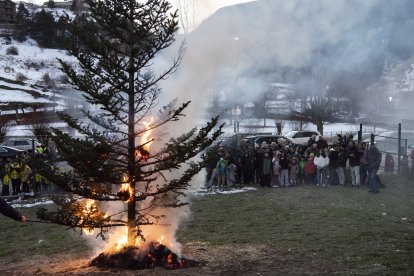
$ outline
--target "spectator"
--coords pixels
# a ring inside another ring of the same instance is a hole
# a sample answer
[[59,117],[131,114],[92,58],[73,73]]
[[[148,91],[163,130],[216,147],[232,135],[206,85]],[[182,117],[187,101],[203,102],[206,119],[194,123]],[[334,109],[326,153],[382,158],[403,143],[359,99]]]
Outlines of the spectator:
[[21,183],[20,174],[21,165],[19,161],[15,160],[17,161],[15,161],[11,163],[8,171],[8,175],[10,176],[12,187],[12,194],[15,195],[16,195],[20,193],[20,187]]
[[272,187],[279,187],[280,185],[280,165],[279,154],[276,150],[274,153],[274,156],[272,162],[273,170],[271,183]]
[[379,193],[379,188],[380,182],[379,184],[377,173],[381,163],[382,155],[380,151],[374,146],[370,146],[368,153],[368,167],[367,165],[370,187],[369,192],[375,193]]
[[315,156],[319,153],[319,151],[316,143],[313,144],[309,147],[306,149],[305,153],[305,157],[308,158],[309,158],[309,157],[312,153],[314,157]]
[[316,143],[316,135],[312,135],[309,139],[307,143],[307,146],[310,147],[314,144]]
[[226,177],[227,185],[232,186],[233,186],[236,184],[237,174],[237,167],[234,162],[234,158],[233,160],[228,154],[227,156],[228,164],[226,168]]
[[279,161],[281,170],[280,171],[280,186],[283,187],[287,187],[290,185],[289,180],[289,162],[285,153],[282,153]]
[[272,159],[270,155],[270,151],[269,149],[265,149],[264,154],[261,165],[261,186],[264,187],[271,187],[272,164]]
[[297,184],[297,180],[299,172],[299,166],[298,161],[296,156],[292,156],[290,164],[290,168],[289,175],[290,185],[292,186],[296,186]]
[[225,186],[226,176],[226,170],[228,162],[227,157],[226,155],[225,157],[221,157],[219,161],[217,163],[216,168],[218,180],[218,186],[221,188]]
[[328,144],[326,140],[325,140],[323,136],[319,136],[319,140],[316,142],[318,150],[324,149],[322,150],[324,150],[328,148]]
[[401,171],[401,175],[404,177],[408,178],[409,177],[409,173],[408,156],[405,154],[404,154],[401,159],[400,165]]
[[368,164],[368,155],[367,144],[365,143],[361,143],[360,150],[361,157],[360,158],[360,171],[361,185],[365,185],[366,180],[368,177],[368,168],[367,170]]
[[352,186],[355,187],[360,187],[360,164],[361,154],[359,150],[356,146],[355,142],[351,140],[349,143],[349,162],[350,170],[352,181]]
[[314,163],[317,169],[316,174],[317,172],[317,186],[321,185],[322,187],[326,186],[327,179],[327,175],[329,163],[329,159],[323,149],[320,149],[318,155],[314,158]]
[[329,185],[333,186],[338,184],[338,179],[336,170],[337,170],[338,149],[338,145],[336,144],[334,144],[331,148],[328,154],[328,157],[330,161],[328,169],[329,171]]
[[2,183],[2,195],[4,196],[8,196],[10,192],[10,177],[8,173],[10,164],[7,161],[7,159],[3,159],[1,164],[0,165],[0,179]]
[[314,156],[315,155],[311,154],[306,162],[304,169],[305,171],[305,180],[306,184],[310,185],[314,185],[315,183],[316,167],[314,163]]
[[300,181],[302,185],[304,185],[305,179],[305,171],[304,169],[306,164],[306,160],[304,156],[302,156],[300,157],[299,166],[299,172],[298,177],[299,183]]
[[344,186],[345,184],[345,170],[348,157],[347,151],[343,145],[340,145],[338,155],[337,161],[336,159],[337,166],[336,170],[338,175],[339,185]]
[[251,184],[253,181],[253,166],[252,157],[250,153],[249,152],[245,152],[242,157],[241,161],[243,184]]
[[384,172],[387,173],[392,174],[394,171],[395,166],[394,161],[394,159],[390,153],[387,153],[385,157]]
[[30,191],[29,181],[32,174],[32,171],[30,167],[28,166],[26,161],[24,160],[23,159],[21,163],[20,176],[20,180],[22,184],[23,189],[23,193],[29,193]]

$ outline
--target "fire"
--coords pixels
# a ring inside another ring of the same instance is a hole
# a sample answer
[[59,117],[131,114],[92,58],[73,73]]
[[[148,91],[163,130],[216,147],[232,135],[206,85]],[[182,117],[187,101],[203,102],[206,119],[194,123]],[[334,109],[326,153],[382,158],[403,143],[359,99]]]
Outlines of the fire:
[[115,245],[116,251],[119,251],[120,250],[128,244],[128,228],[126,228],[125,234],[123,234],[121,238]]
[[[88,216],[92,211],[94,207],[95,209],[94,203],[95,205],[95,200],[89,199],[88,199],[83,210],[83,214],[86,216]],[[94,230],[93,228],[89,229],[82,228],[83,232],[87,235],[92,235],[94,234]]]
[[163,240],[164,242],[165,236],[162,236],[158,241],[159,244],[162,244]]
[[[142,136],[140,142],[143,146],[142,148],[147,151],[149,151],[149,149],[153,141],[151,141],[152,139],[150,136],[153,130],[151,129],[151,125],[152,125],[154,121],[154,117],[150,117],[152,118],[148,121],[143,123],[145,126],[145,131]],[[137,149],[136,154],[136,156],[145,160],[148,159],[148,156],[142,156],[141,151],[140,153]]]

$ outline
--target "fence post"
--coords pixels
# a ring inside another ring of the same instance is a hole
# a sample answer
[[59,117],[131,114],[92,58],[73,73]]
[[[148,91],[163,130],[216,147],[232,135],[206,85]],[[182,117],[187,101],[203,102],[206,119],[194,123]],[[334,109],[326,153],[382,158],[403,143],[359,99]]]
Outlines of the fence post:
[[360,124],[360,128],[358,134],[358,143],[359,145],[362,141],[362,124]]
[[401,123],[399,123],[398,126],[398,164],[397,162],[398,166],[398,174],[400,174],[401,166]]
[[373,133],[371,133],[370,141],[370,145],[373,146],[374,146],[375,140],[375,134]]

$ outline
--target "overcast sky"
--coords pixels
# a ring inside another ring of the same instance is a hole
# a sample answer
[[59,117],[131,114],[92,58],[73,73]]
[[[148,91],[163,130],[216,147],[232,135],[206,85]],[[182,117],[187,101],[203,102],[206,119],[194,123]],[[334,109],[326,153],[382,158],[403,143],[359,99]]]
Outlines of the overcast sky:
[[[254,1],[255,0],[170,0],[170,3],[177,7],[180,1],[182,6],[186,4],[189,11],[188,13],[193,19],[194,17],[196,22],[194,24],[195,26],[219,9],[226,6],[242,3]],[[33,3],[41,5],[48,0],[26,0],[24,1]],[[63,2],[63,0],[53,0],[56,2]],[[194,11],[192,10],[194,6]],[[19,1],[14,1],[17,2]]]

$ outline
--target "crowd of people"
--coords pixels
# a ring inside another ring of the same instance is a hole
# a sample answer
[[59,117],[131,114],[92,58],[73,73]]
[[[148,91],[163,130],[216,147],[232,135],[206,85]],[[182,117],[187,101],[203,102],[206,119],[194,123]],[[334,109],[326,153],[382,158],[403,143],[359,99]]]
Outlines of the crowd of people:
[[0,180],[2,185],[1,196],[18,195],[22,193],[28,194],[33,192],[34,195],[46,192],[52,191],[52,186],[51,182],[40,174],[39,170],[35,168],[35,161],[41,159],[46,160],[50,158],[50,154],[48,148],[43,145],[40,145],[36,148],[34,153],[24,153],[12,159],[4,158],[0,160]]
[[[297,185],[334,186],[349,186],[358,188],[362,185],[368,185],[370,193],[379,193],[380,181],[378,174],[382,159],[382,153],[374,146],[370,146],[366,143],[355,141],[352,135],[343,137],[339,133],[335,141],[330,144],[322,137],[312,136],[305,145],[296,145],[287,140],[279,140],[270,144],[264,142],[260,145],[251,145],[248,140],[241,140],[239,147],[231,156],[224,146],[219,148],[216,156],[208,166],[208,170],[206,188],[222,188],[227,185],[242,184],[248,185],[258,183],[263,187],[292,187]],[[384,172],[392,172],[394,168],[393,156],[386,154]],[[407,156],[402,158],[401,167],[402,171],[410,171],[407,160]],[[414,149],[410,157],[414,160]],[[410,172],[414,172],[413,167]]]

